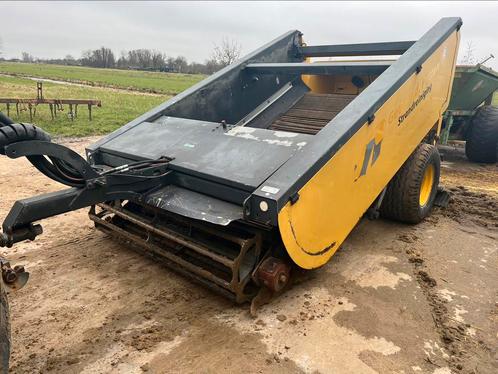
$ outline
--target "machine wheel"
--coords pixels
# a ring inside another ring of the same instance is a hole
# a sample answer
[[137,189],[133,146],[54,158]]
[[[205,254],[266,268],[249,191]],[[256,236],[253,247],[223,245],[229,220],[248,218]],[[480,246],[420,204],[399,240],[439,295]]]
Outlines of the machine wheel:
[[492,163],[497,162],[498,144],[498,108],[490,106],[483,106],[477,110],[471,120],[471,125],[467,134],[465,150],[467,158],[472,162],[487,163]]
[[12,143],[23,141],[31,140],[50,141],[51,139],[49,135],[46,132],[32,124],[18,123],[13,124],[7,124],[0,127],[0,154],[4,154],[4,147]]
[[10,345],[10,330],[9,311],[9,307],[4,285],[0,274],[0,374],[8,374],[9,367]]
[[415,150],[389,183],[380,210],[381,216],[387,218],[408,223],[417,223],[421,221],[430,213],[434,200],[436,196],[440,173],[440,156],[436,147],[430,144],[422,143]]

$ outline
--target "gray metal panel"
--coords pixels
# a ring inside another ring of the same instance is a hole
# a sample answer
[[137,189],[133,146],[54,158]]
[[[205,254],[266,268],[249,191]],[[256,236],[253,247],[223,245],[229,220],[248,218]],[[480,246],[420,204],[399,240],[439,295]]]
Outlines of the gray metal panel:
[[224,201],[182,188],[173,185],[169,185],[154,192],[146,197],[146,203],[159,208],[187,217],[209,222],[220,225],[226,226],[231,222],[237,220],[242,219],[243,215],[242,206],[235,205]]
[[[247,105],[257,101],[261,95],[261,100],[237,119],[235,123],[257,106],[265,98],[273,92],[266,92],[257,85],[250,83],[242,84],[240,77],[242,69],[247,62],[256,60],[262,62],[303,61],[292,48],[297,48],[296,42],[300,32],[296,30],[291,30],[230,65],[210,76],[174,97],[156,107],[101,139],[87,148],[87,154],[94,152],[102,145],[145,121],[153,121],[162,115],[199,119],[210,119],[201,117],[204,110],[209,113],[215,105],[223,105],[225,109],[230,110],[230,105],[233,101],[233,89],[237,88],[237,95],[243,88],[247,98],[242,104]],[[214,86],[218,86],[217,91],[225,95],[225,100],[219,98],[214,102],[208,94],[212,92]],[[185,111],[195,110],[200,113],[195,116],[186,115]],[[280,80],[276,86],[286,84],[285,80]],[[224,119],[230,122],[230,118],[219,118]],[[281,87],[275,87],[275,92]],[[232,112],[236,108],[232,105]],[[173,109],[178,113],[172,113]]]
[[127,133],[115,138],[111,140],[101,147],[102,151],[116,154],[125,155],[133,159],[156,159],[162,156],[175,157],[174,146],[179,143],[184,143],[192,137],[206,136],[221,125],[216,123],[199,121],[164,116],[159,118],[154,122],[144,122],[128,131]]
[[220,124],[173,117],[162,117],[153,123],[144,122],[118,137],[108,142],[101,148],[101,152],[115,154],[138,160],[145,159],[156,159],[163,156],[174,158],[169,164],[170,169],[184,173],[204,178],[252,192],[256,188],[296,152],[308,143],[312,136],[300,134],[247,127],[236,127],[226,132]]
[[416,41],[401,41],[397,42],[389,42],[367,43],[332,45],[309,46],[301,47],[299,49],[299,53],[304,57],[323,57],[346,56],[358,56],[391,55],[401,55],[413,45]]
[[385,71],[392,63],[392,61],[374,61],[346,62],[341,61],[337,62],[298,63],[252,63],[247,65],[245,70],[255,74],[288,74],[299,75],[303,74],[318,75],[346,75],[361,74],[378,75]]
[[187,146],[181,145],[173,150],[175,159],[170,163],[171,169],[213,180],[251,192],[273,173],[298,150],[304,147],[312,137],[308,135],[238,126],[226,133],[216,132],[209,136],[197,137],[191,137]]

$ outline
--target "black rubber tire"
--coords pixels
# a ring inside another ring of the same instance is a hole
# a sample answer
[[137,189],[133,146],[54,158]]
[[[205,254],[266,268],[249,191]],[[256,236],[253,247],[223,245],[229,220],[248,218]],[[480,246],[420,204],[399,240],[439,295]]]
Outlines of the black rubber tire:
[[49,134],[34,125],[30,124],[20,123],[12,124],[5,125],[0,127],[0,154],[5,154],[4,147],[9,144],[21,141],[33,140],[50,141],[51,139]]
[[[440,156],[436,147],[430,144],[422,143],[414,151],[389,183],[380,209],[380,213],[382,217],[407,223],[418,223],[424,219],[431,211],[435,197],[436,197],[440,174]],[[430,165],[434,165],[434,176],[432,186],[426,205],[420,206],[420,191],[425,171]]]
[[485,163],[494,163],[498,161],[498,107],[484,106],[479,108],[472,118],[469,129],[467,133],[465,150],[467,158],[472,162]]
[[5,115],[1,112],[0,113],[0,127],[4,126],[5,125],[12,124],[15,122],[12,119]]
[[10,330],[9,307],[4,285],[0,274],[0,374],[8,374],[9,368],[10,347],[11,341]]

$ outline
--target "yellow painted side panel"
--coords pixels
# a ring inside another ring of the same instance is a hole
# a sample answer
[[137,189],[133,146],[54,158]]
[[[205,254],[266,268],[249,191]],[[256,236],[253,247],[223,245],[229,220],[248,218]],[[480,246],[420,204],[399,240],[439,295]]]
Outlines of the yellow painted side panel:
[[459,33],[455,32],[426,60],[420,73],[412,75],[375,114],[375,120],[370,125],[365,124],[351,138],[308,182],[299,192],[300,198],[294,205],[288,204],[280,211],[278,220],[281,236],[287,251],[295,263],[303,268],[309,269],[318,267],[326,263],[352,230],[364,213],[401,166],[433,126],[440,121],[442,114],[447,106],[449,98],[459,40]]

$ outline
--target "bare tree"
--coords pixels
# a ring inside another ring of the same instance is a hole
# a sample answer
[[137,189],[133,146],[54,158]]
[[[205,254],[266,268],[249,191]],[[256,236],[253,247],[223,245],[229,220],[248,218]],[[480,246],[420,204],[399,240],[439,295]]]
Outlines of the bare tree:
[[151,67],[154,69],[160,69],[164,67],[165,63],[165,55],[162,53],[158,51],[152,51],[151,56]]
[[182,56],[177,56],[179,57],[168,57],[165,61],[165,65],[169,71],[173,72],[182,73],[186,72],[186,71],[188,67],[188,63],[186,58]]
[[220,45],[215,45],[212,54],[211,60],[222,67],[228,66],[239,58],[241,53],[241,45],[235,40],[227,37],[223,37]]
[[468,41],[466,45],[465,53],[462,59],[461,58],[461,63],[464,64],[471,65],[476,64],[476,58],[474,54],[475,50],[475,45],[472,41]]
[[188,65],[187,60],[184,56],[177,56],[174,61],[176,70],[177,72],[181,73],[185,72],[186,69]]
[[34,62],[35,59],[30,53],[26,52],[22,52],[22,61],[27,63],[31,63]]
[[101,49],[83,51],[82,54],[81,61],[82,65],[87,66],[103,68],[111,68],[115,66],[115,58],[113,53],[111,49],[104,47],[99,48]]

